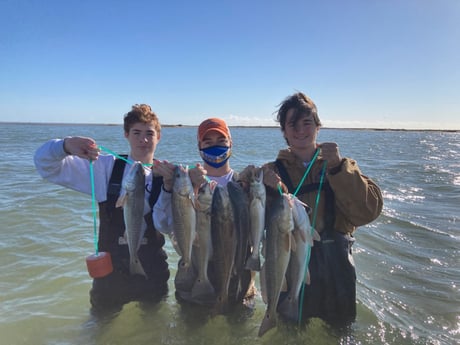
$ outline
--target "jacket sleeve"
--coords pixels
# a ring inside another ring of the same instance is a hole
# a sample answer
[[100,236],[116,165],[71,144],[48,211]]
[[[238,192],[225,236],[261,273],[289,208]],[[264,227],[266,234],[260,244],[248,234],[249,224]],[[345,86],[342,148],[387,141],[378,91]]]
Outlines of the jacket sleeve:
[[369,178],[362,174],[356,162],[352,159],[344,158],[342,163],[339,169],[328,173],[328,180],[334,192],[336,206],[340,214],[336,215],[345,217],[347,222],[351,224],[355,227],[364,225],[369,223],[376,219],[381,213],[383,206],[383,199],[380,188]]
[[[89,161],[76,156],[67,155],[64,151],[63,146],[63,139],[54,139],[45,143],[36,150],[34,157],[34,161],[36,169],[41,176],[48,181],[86,194],[91,194],[91,185]],[[101,202],[106,200],[107,189],[108,183],[114,162],[114,157],[110,155],[105,156],[101,156],[93,163],[94,173],[94,181],[96,200]]]
[[159,197],[157,201],[154,205],[153,212],[152,216],[155,229],[164,234],[173,234],[173,227],[172,206],[171,199],[172,193],[166,192],[162,189],[160,193]]

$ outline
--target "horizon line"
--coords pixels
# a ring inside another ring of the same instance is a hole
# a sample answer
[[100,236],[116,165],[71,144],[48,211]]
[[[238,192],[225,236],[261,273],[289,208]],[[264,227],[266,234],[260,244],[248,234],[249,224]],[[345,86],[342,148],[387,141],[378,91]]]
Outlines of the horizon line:
[[[444,129],[422,128],[403,128],[381,127],[343,127],[325,126],[321,126],[321,129],[332,129],[355,130],[364,130],[387,131],[429,131],[452,132],[460,132],[460,129]],[[52,122],[8,121],[0,121],[0,124],[13,124],[36,125],[51,125],[62,126],[66,125],[79,126],[124,126],[120,123],[81,123],[59,122]],[[281,128],[277,125],[228,125],[228,127],[235,128]],[[167,128],[188,127],[197,127],[200,125],[174,124],[161,124],[161,127]]]

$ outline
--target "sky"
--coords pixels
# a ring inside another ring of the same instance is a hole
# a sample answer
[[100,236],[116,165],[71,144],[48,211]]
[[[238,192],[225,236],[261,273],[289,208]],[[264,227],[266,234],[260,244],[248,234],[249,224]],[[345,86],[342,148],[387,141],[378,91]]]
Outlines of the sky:
[[163,124],[197,125],[207,117],[221,117],[231,125],[249,125],[274,126],[277,107],[289,95],[301,90],[315,101],[324,127],[416,129],[460,129],[460,0],[291,0],[169,1],[25,0],[0,0],[0,122],[101,123],[120,124],[132,105],[138,103],[149,103]]

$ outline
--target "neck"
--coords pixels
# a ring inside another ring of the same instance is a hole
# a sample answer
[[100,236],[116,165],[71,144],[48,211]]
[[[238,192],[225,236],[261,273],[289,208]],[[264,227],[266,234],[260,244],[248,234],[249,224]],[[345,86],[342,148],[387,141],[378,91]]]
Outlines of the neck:
[[131,152],[130,156],[134,161],[138,161],[144,164],[152,164],[153,162],[153,155],[147,154],[149,155],[136,155]]
[[225,175],[231,171],[231,170],[230,166],[228,162],[224,165],[222,167],[216,168],[213,167],[204,162],[204,168],[207,172],[207,175],[216,177],[220,177]]
[[310,162],[312,159],[315,153],[317,148],[315,144],[315,146],[311,146],[304,148],[289,147],[296,157],[297,157],[303,162]]

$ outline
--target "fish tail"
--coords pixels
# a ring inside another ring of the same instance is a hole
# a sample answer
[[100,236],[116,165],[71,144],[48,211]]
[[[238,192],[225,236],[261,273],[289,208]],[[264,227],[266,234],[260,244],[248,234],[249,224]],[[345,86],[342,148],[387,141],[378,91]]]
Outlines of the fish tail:
[[260,257],[259,255],[255,256],[253,256],[251,255],[247,260],[245,266],[246,269],[254,271],[260,271],[261,266]]
[[208,299],[214,298],[215,294],[215,291],[212,285],[208,279],[198,278],[197,278],[193,286],[191,293],[192,298],[201,299],[203,298]]
[[292,296],[288,295],[278,306],[277,310],[281,315],[289,320],[296,321],[298,321],[299,317],[299,309],[298,302],[299,304],[298,298],[293,298]]
[[266,313],[259,329],[258,335],[259,337],[263,336],[266,332],[275,327],[276,327],[277,322],[275,312],[273,315],[267,311]]
[[131,258],[130,261],[130,273],[133,274],[137,274],[145,276],[147,279],[147,276],[139,259],[140,258]]

